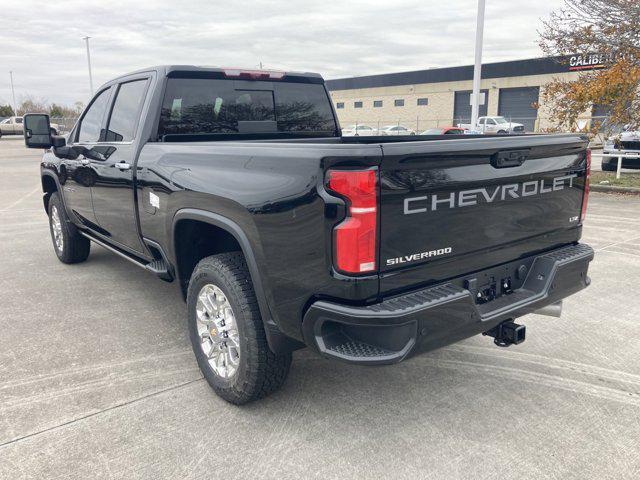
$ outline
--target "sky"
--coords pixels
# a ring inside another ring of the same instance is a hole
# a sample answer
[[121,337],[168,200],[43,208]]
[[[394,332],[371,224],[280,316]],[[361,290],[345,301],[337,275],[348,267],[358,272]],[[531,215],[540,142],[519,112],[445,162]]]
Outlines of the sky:
[[[422,0],[333,0],[181,1],[147,0],[125,1],[74,0],[64,1],[2,0],[0,33],[0,104],[11,103],[9,71],[13,71],[17,102],[28,96],[49,103],[72,105],[77,101],[87,102],[90,96],[86,51],[84,37],[89,35],[94,88],[114,77],[137,69],[160,64],[184,64],[257,68],[261,62],[266,69],[310,71],[321,73],[327,79],[473,64],[477,0],[442,1]],[[542,56],[537,43],[541,20],[563,4],[563,0],[486,0],[483,63]]]

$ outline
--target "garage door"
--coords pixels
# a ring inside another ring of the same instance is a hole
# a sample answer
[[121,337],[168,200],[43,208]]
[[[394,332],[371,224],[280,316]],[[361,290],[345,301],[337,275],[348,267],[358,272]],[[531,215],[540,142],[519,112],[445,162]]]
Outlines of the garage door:
[[[470,89],[465,91],[456,91],[454,98],[454,117],[453,121],[454,125],[461,123],[470,123],[471,115],[470,96],[472,92]],[[481,90],[485,95],[485,105],[480,105],[479,116],[487,116],[488,90]]]
[[537,110],[533,105],[537,104],[539,100],[539,87],[523,87],[519,88],[506,88],[500,89],[499,98],[498,114],[511,121],[523,124],[525,127],[525,131],[532,132],[535,127],[535,121],[537,117]]

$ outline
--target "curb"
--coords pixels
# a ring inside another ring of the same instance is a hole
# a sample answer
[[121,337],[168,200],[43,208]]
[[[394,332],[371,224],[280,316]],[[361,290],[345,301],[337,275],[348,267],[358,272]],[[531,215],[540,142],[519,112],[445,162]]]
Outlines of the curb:
[[640,188],[632,187],[626,187],[605,185],[595,184],[590,184],[590,191],[609,193],[624,193],[629,194],[640,195]]

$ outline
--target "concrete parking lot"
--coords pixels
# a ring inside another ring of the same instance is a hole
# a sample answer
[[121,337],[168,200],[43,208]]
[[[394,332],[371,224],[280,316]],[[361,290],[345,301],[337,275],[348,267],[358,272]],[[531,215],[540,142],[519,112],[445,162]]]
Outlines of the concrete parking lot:
[[199,373],[187,336],[184,305],[176,285],[164,283],[94,244],[88,262],[74,266],[61,265],[54,254],[42,205],[38,169],[40,152],[25,150],[20,139],[0,139],[0,471],[0,479],[54,478],[101,479],[115,478],[410,479],[420,478],[599,479],[640,479],[640,198],[593,193],[583,239],[598,251],[590,270],[592,287],[566,300],[562,319],[530,315],[521,321],[528,326],[526,343],[502,350],[485,337],[476,337],[394,366],[378,368],[355,367],[326,360],[305,351],[296,352],[291,373],[284,389],[267,399],[238,409],[215,396]]

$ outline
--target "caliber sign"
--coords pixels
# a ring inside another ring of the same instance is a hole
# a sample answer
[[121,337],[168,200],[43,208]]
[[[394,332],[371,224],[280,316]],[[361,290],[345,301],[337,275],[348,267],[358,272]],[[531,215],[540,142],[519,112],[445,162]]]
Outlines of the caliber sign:
[[612,56],[609,54],[594,54],[574,55],[569,58],[569,70],[572,71],[586,70],[598,68],[605,68],[607,62],[611,60]]

